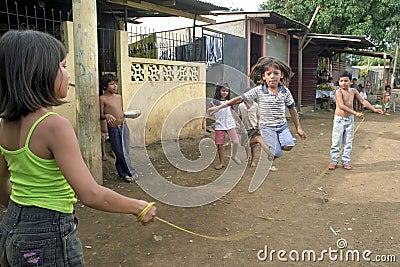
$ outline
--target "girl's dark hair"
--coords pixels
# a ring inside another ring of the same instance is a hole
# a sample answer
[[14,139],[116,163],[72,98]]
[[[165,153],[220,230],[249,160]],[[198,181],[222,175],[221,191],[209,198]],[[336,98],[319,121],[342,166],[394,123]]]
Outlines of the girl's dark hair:
[[[220,93],[222,88],[224,87],[230,89],[230,86],[229,85],[227,82],[221,82],[217,84],[215,92],[214,99],[219,101],[220,99],[221,101],[221,93]],[[226,98],[226,100],[229,100],[230,98],[230,90],[229,91],[229,92]]]
[[66,50],[62,43],[50,35],[45,33],[31,30],[21,31],[10,30],[0,38],[0,117],[11,121],[20,119],[20,118],[43,107],[60,105],[66,102],[56,98],[54,85],[57,75],[60,70],[60,62],[64,60],[66,56]]
[[281,81],[285,86],[289,86],[290,80],[294,74],[289,66],[284,62],[276,58],[272,57],[262,57],[257,60],[257,62],[252,66],[251,71],[249,77],[255,84],[259,85],[264,83],[263,78],[263,76],[265,72],[268,67],[272,66],[278,69],[282,72],[283,76],[282,80]]
[[113,82],[118,82],[118,78],[114,75],[110,73],[109,73],[101,76],[99,80],[99,84],[100,88],[104,91],[108,87],[108,83]]

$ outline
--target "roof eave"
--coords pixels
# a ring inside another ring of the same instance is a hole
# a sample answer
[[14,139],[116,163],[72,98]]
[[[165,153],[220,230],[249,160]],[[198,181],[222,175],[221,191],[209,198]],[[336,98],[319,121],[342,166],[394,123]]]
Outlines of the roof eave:
[[244,15],[248,18],[258,18],[262,19],[264,24],[272,25],[276,25],[278,27],[276,28],[293,29],[299,29],[303,31],[305,31],[308,27],[304,24],[300,22],[294,20],[270,10],[262,10],[264,11],[246,12],[213,12],[213,14],[218,15]]

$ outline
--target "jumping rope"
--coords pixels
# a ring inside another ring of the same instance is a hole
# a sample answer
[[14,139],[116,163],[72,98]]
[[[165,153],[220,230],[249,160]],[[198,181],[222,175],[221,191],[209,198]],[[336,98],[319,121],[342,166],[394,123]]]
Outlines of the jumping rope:
[[[199,234],[194,232],[178,226],[165,220],[161,218],[156,216],[155,219],[166,224],[171,226],[177,229],[190,234],[204,238],[209,239],[221,241],[228,241],[229,239],[229,237],[216,237]],[[144,218],[147,213],[155,204],[155,202],[151,202],[139,213],[141,214],[137,215],[137,221],[142,222]]]
[[[219,241],[232,241],[241,239],[244,237],[248,237],[255,232],[250,232],[250,230],[230,236],[210,236],[197,233],[176,225],[157,216],[156,215],[155,219],[168,225],[179,230],[189,234],[207,239]],[[150,202],[140,213],[137,217],[137,219],[140,223],[143,220],[146,214],[155,204],[155,202]],[[328,171],[328,166],[322,173],[315,178],[313,180],[305,189],[306,191],[310,189],[317,184],[320,180]],[[303,198],[303,196],[299,196],[289,203],[289,205],[280,213],[291,210],[297,203],[300,198]],[[266,220],[271,222],[274,221],[279,221],[279,219],[274,219],[274,218],[258,216],[258,217]],[[361,125],[365,120],[364,116],[361,121],[357,126],[354,132],[354,136]],[[343,148],[342,146],[340,152],[342,152]]]

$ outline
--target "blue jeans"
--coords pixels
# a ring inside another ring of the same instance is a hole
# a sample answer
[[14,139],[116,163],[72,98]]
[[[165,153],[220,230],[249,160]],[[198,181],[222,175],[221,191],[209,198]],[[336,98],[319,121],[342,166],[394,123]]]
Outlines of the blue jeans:
[[133,166],[129,154],[129,129],[124,122],[122,126],[114,128],[108,127],[109,138],[111,145],[111,147],[115,155],[116,159],[115,164],[119,177],[123,178],[127,176],[131,177],[135,175],[136,171]]
[[342,160],[342,164],[349,164],[351,160],[350,156],[352,149],[352,144],[354,137],[354,116],[352,115],[348,117],[343,117],[335,115],[334,117],[332,135],[332,144],[330,154],[331,162],[338,165],[338,161],[340,154],[340,150],[343,144]]
[[281,125],[273,127],[260,125],[260,131],[263,141],[269,148],[271,153],[277,157],[281,157],[283,154],[282,147],[289,146],[296,146],[293,140],[293,136],[292,136],[287,122]]
[[22,206],[17,204],[10,200],[7,211],[0,226],[0,266],[4,267],[11,266],[84,266],[83,258],[82,245],[77,235],[77,220],[73,214],[66,214],[55,211],[32,206]]

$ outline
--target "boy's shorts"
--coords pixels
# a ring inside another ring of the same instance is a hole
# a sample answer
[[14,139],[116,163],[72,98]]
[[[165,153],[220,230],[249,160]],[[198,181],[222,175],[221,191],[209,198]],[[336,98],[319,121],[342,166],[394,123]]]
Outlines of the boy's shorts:
[[250,130],[242,131],[241,138],[241,145],[244,146],[246,145],[249,140],[251,140],[251,138],[255,136],[260,135],[260,133],[258,129],[248,129]]
[[237,141],[237,142],[239,141],[239,137],[238,136],[235,128],[233,128],[229,130],[215,130],[215,144],[220,145],[226,144],[225,143],[225,134],[228,133],[231,142]]
[[273,127],[269,126],[260,126],[260,130],[263,141],[269,148],[272,154],[273,154],[277,157],[281,157],[283,153],[282,151],[282,147],[287,146],[291,147],[295,146],[295,144],[289,128],[287,122],[285,124],[278,126]]

